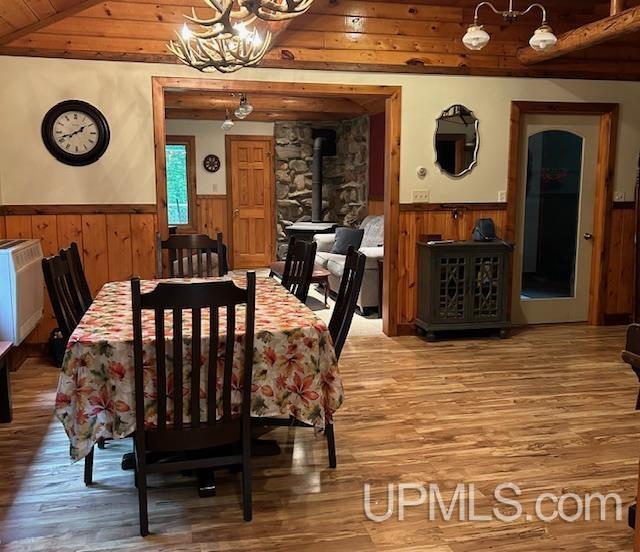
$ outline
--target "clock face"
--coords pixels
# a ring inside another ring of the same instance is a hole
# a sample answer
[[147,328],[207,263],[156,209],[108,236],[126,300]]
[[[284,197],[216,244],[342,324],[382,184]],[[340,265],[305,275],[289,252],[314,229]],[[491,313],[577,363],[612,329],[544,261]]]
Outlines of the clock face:
[[49,110],[45,116],[42,125],[42,135],[43,141],[50,153],[60,161],[67,164],[78,166],[87,165],[96,161],[105,151],[109,143],[110,135],[108,124],[102,113],[92,105],[79,100],[69,100],[58,104]]
[[209,154],[204,158],[203,165],[206,171],[213,173],[216,172],[220,169],[220,160],[218,156],[213,154]]
[[56,142],[58,147],[72,155],[82,155],[88,153],[96,147],[98,142],[98,129],[96,125],[96,121],[88,114],[84,112],[76,110],[70,110],[59,115],[56,119],[53,126],[53,138]]

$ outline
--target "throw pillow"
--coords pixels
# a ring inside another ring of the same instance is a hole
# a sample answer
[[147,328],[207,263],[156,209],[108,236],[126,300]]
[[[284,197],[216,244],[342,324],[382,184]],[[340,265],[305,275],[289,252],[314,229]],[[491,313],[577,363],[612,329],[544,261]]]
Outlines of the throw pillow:
[[360,229],[344,228],[337,228],[335,233],[336,237],[331,253],[346,255],[348,251],[349,246],[353,246],[355,250],[358,250],[361,244],[364,233],[364,230]]

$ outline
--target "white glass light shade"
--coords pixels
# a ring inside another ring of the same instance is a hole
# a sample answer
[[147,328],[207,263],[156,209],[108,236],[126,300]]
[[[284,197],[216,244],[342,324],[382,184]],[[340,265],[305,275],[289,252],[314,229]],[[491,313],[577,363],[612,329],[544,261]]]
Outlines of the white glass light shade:
[[553,47],[557,42],[557,38],[550,26],[544,24],[535,31],[529,42],[530,46],[537,51],[543,51]]
[[226,117],[221,126],[222,130],[229,130],[233,127],[235,123],[234,122],[230,117],[228,113],[227,113]]
[[473,24],[469,26],[462,40],[464,45],[471,50],[481,50],[490,40],[490,35],[484,30],[482,25]]
[[234,114],[238,119],[244,119],[248,114],[248,112],[244,109],[242,105],[239,106],[239,107],[235,109]]

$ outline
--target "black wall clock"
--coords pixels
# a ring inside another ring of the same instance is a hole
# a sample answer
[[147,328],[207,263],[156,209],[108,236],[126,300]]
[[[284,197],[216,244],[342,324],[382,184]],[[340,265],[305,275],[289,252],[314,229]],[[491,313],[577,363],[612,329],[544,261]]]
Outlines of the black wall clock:
[[203,163],[204,168],[209,172],[213,173],[217,172],[220,168],[220,160],[218,156],[213,154],[209,154],[204,158]]
[[98,160],[107,149],[110,138],[109,126],[105,117],[99,110],[90,104],[79,100],[68,100],[60,103],[51,108],[44,117],[41,129],[42,139],[49,152],[57,159],[66,164],[76,166],[82,166],[90,164]]

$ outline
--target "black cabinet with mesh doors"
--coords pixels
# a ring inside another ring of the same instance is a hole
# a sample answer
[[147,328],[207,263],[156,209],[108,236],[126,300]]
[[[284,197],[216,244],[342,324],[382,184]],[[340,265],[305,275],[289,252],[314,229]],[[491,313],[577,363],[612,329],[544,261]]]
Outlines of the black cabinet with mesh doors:
[[428,340],[434,340],[437,332],[461,330],[496,329],[501,337],[507,337],[510,325],[507,313],[508,300],[507,295],[510,246],[500,241],[481,242],[467,241],[436,241],[432,242],[418,242],[418,303],[416,325],[420,334],[426,334]]

